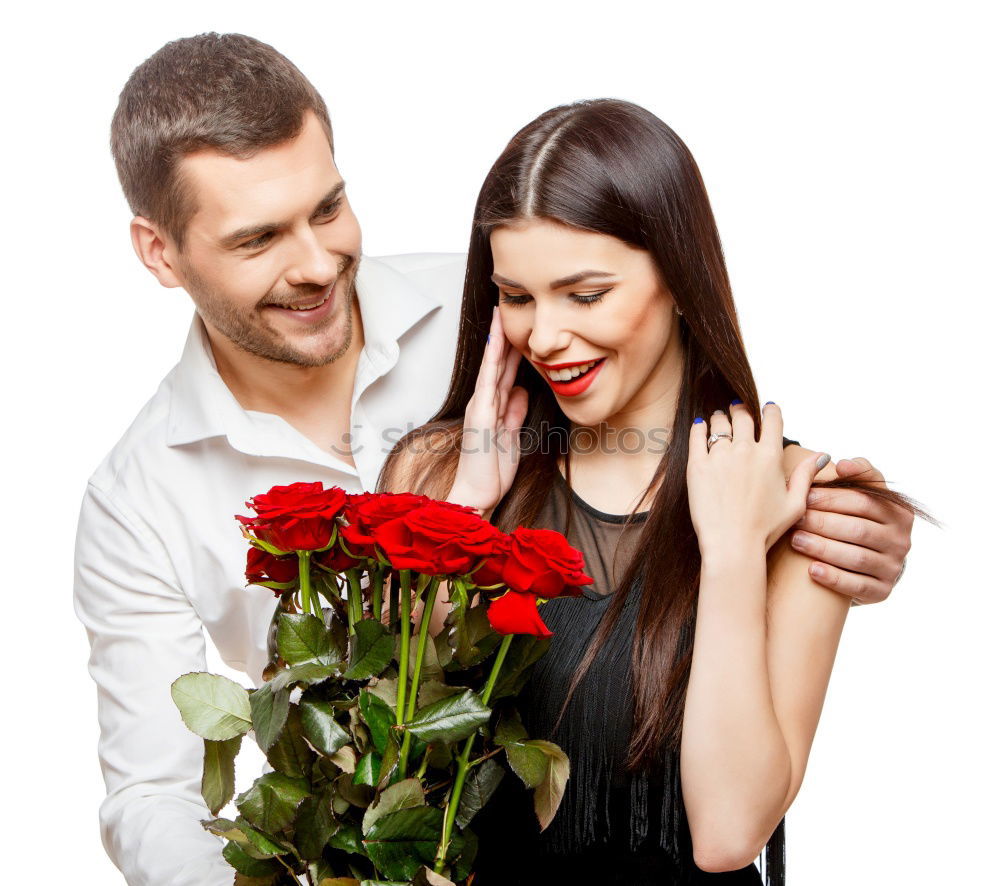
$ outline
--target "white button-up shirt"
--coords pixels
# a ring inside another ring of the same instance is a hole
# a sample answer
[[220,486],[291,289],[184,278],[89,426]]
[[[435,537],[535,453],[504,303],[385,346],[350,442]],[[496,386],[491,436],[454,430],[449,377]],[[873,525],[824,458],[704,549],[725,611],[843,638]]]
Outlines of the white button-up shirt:
[[227,665],[244,672],[256,686],[267,660],[266,635],[275,604],[272,593],[244,582],[247,545],[232,515],[246,512],[245,500],[275,485],[317,480],[353,492],[372,490],[386,455],[402,433],[427,421],[444,401],[455,353],[465,256],[415,255],[361,260],[356,282],[365,340],[358,364],[351,405],[351,449],[356,468],[319,447],[277,415],[242,409],[219,375],[202,322],[196,313],[181,359],[89,481],[81,509],[75,555],[75,609],[91,640],[90,672],[97,684],[100,731],[99,754],[108,793],[99,813],[106,850],[132,886],[230,886],[234,871],[221,859],[219,839],[203,831],[199,820],[210,816],[199,791],[204,743],[184,726],[170,696],[170,684],[183,673],[206,670],[204,628]]

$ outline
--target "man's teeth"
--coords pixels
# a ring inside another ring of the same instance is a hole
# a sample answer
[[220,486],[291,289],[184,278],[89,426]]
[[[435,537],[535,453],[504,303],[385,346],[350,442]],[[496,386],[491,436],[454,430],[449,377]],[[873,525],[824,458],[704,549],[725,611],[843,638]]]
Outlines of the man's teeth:
[[591,362],[570,368],[566,368],[559,370],[547,370],[549,378],[553,381],[568,381],[580,375],[596,365],[597,361]]
[[285,306],[287,309],[301,311],[314,309],[324,304],[329,297],[330,293],[328,292],[321,300],[313,304],[304,306]]

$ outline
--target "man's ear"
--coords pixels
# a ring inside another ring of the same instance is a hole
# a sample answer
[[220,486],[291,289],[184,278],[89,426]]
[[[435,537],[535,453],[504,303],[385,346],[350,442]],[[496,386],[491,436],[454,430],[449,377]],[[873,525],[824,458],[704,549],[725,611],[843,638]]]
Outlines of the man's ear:
[[179,287],[183,285],[176,273],[169,257],[176,251],[169,247],[167,236],[161,233],[158,227],[150,219],[140,216],[135,216],[130,223],[130,233],[133,246],[137,256],[144,266],[155,276],[162,286],[169,288]]

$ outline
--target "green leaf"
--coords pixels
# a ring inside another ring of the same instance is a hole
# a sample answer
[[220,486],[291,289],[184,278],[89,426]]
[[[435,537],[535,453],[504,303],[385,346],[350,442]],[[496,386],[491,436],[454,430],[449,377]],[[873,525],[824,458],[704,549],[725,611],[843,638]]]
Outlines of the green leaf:
[[568,758],[558,745],[542,740],[530,740],[523,744],[541,752],[545,755],[547,766],[543,779],[534,790],[534,808],[542,830],[548,827],[555,815],[561,802],[570,773],[570,766]]
[[[422,806],[418,808],[409,808],[388,814],[376,821],[365,837],[364,845],[370,859],[384,876],[394,879],[412,880],[422,865],[433,865],[444,816],[443,810],[437,807]],[[454,838],[448,853],[457,855],[463,839],[459,836]]]
[[380,791],[384,789],[399,776],[400,743],[395,732],[391,732],[386,743],[385,751],[382,757],[376,783],[376,789]]
[[535,788],[544,780],[548,765],[544,752],[523,742],[516,742],[505,745],[508,762],[514,771],[527,788]]
[[477,813],[483,808],[502,781],[505,773],[503,767],[492,759],[486,759],[471,770],[467,778],[461,795],[459,807],[455,822],[456,826],[463,830],[467,827]]
[[458,693],[462,691],[464,687],[458,686],[451,686],[436,680],[430,680],[426,682],[422,681],[418,691],[418,704],[420,708],[426,707],[435,702],[447,697]]
[[531,666],[543,656],[548,649],[552,638],[541,638],[528,635],[519,635],[514,637],[500,670],[499,676],[491,697],[493,703],[502,697],[518,695],[527,681]]
[[262,751],[267,752],[271,747],[284,727],[289,712],[290,690],[286,689],[274,691],[270,684],[266,684],[249,695],[255,739]]
[[412,881],[413,886],[457,886],[454,882],[446,877],[433,871],[430,867],[423,866]]
[[394,677],[392,678],[381,678],[373,681],[367,688],[367,690],[381,699],[391,708],[394,709],[397,701],[398,679]]
[[272,886],[275,882],[275,875],[269,875],[265,877],[250,877],[237,872],[234,879],[234,886]]
[[237,843],[230,841],[223,849],[222,854],[226,861],[240,874],[250,877],[262,877],[272,876],[285,869],[275,859],[256,859],[247,854]]
[[356,635],[352,638],[351,647],[350,664],[343,676],[348,680],[366,680],[381,673],[391,661],[394,649],[394,637],[386,626],[373,619],[364,619],[355,626]]
[[336,657],[333,639],[324,623],[313,615],[283,613],[279,618],[277,634],[277,647],[281,656],[288,664],[293,665],[307,662],[332,663]]
[[420,782],[417,778],[408,778],[390,786],[377,796],[376,802],[364,813],[362,825],[362,833],[367,835],[376,822],[387,815],[402,809],[419,807],[425,805],[424,795]]
[[349,877],[337,877],[333,878],[325,878],[320,881],[319,882],[318,886],[362,886],[362,881]]
[[352,780],[354,785],[365,785],[373,787],[376,783],[381,765],[381,761],[378,754],[373,751],[362,756],[358,762]]
[[448,642],[453,651],[454,658],[462,668],[468,668],[480,663],[488,657],[499,645],[501,638],[492,628],[487,617],[487,607],[482,605],[463,611],[457,608],[448,615]]
[[280,832],[291,824],[298,806],[309,794],[309,785],[307,780],[292,778],[278,772],[271,772],[262,776],[255,781],[252,787],[238,797],[236,803],[240,812],[251,824],[267,833]]
[[413,719],[405,725],[408,730],[425,742],[442,742],[451,743],[468,737],[489,720],[491,712],[482,702],[477,694],[470,689],[459,694],[447,697],[417,712]]
[[244,836],[244,841],[238,841],[245,852],[253,858],[267,858],[286,854],[291,851],[291,846],[253,827],[242,817],[238,817],[235,823]]
[[[434,643],[428,642],[425,646],[420,678],[421,682],[427,680],[444,681],[444,672],[438,657],[437,650]],[[409,647],[409,673],[411,677],[415,673],[419,636],[419,631],[414,631]],[[394,651],[398,659],[398,649]]]
[[362,690],[359,694],[359,712],[371,735],[372,742],[380,755],[384,754],[388,734],[395,722],[395,712],[380,698],[367,690]]
[[519,742],[527,738],[528,734],[522,723],[518,710],[509,707],[501,716],[493,735],[494,742],[502,746]]
[[204,758],[201,788],[202,795],[211,813],[215,815],[232,799],[235,789],[235,759],[240,749],[243,736],[239,735],[226,741],[218,741],[204,740]]
[[327,702],[320,699],[304,699],[300,703],[303,731],[306,738],[315,749],[324,755],[331,756],[350,741],[350,735],[337,723],[332,706]]
[[205,820],[201,822],[204,829],[220,837],[240,843],[244,843],[248,842],[246,837],[235,822],[225,819],[219,819]]
[[294,828],[296,845],[301,856],[308,860],[316,860],[321,857],[324,848],[339,826],[333,811],[331,792],[326,792],[320,795],[308,797],[299,807],[296,814]]
[[342,666],[342,662],[325,663],[315,662],[306,662],[287,668],[283,668],[278,671],[269,682],[265,683],[265,687],[270,687],[273,692],[281,691],[297,683],[312,685],[323,681],[337,674]]
[[335,782],[338,795],[351,805],[364,809],[368,807],[374,796],[374,791],[372,787],[354,781],[354,777],[344,772]]
[[353,823],[344,823],[329,840],[327,845],[333,849],[361,855],[365,854],[360,825]]
[[302,720],[303,714],[300,706],[295,705],[290,707],[286,723],[277,740],[267,752],[267,759],[274,770],[295,778],[308,778],[315,756],[304,738]]
[[226,741],[247,732],[251,725],[251,711],[247,690],[227,677],[200,672],[186,674],[175,680],[171,687],[171,694],[185,724],[191,731],[205,739],[216,741]]

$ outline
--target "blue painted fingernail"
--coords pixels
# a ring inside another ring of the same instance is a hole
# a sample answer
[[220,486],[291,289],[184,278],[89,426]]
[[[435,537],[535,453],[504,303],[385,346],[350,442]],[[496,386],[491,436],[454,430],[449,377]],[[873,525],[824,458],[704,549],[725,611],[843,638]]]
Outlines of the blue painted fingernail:
[[491,339],[491,333],[489,333],[487,339],[487,343],[489,343]]
[[775,402],[773,401],[768,401],[764,404],[767,405],[775,405]]
[[742,400],[741,400],[737,398],[732,400],[730,405],[740,405],[742,404]]
[[705,422],[703,418],[699,416],[694,419],[695,424],[701,423]]

